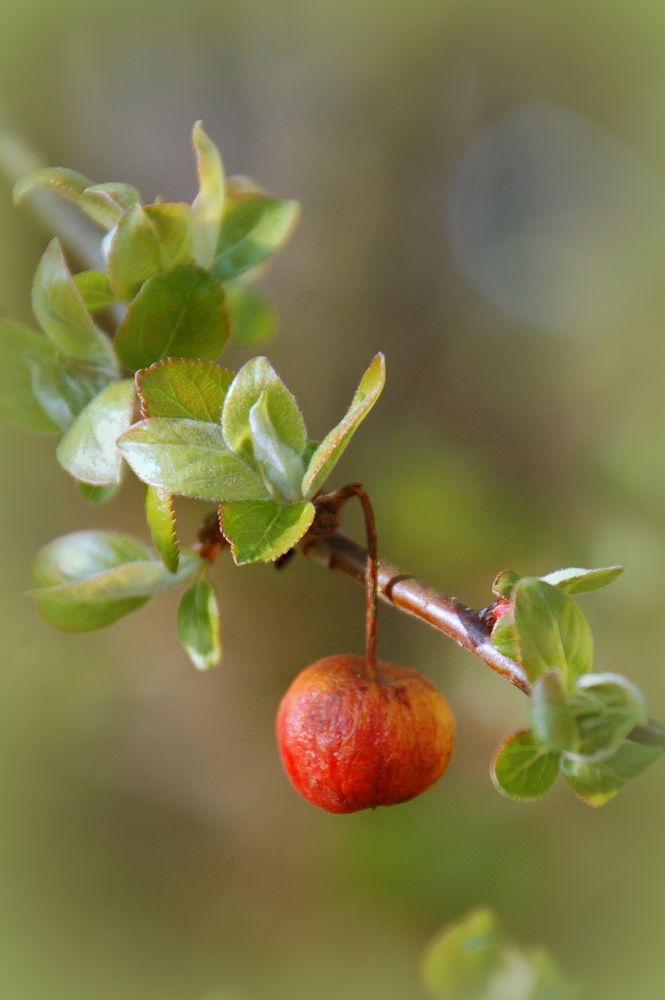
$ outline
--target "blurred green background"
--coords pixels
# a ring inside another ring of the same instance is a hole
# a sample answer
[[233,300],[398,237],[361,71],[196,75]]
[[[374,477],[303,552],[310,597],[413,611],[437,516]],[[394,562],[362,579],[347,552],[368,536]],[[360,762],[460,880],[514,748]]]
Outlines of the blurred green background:
[[[596,633],[597,669],[625,672],[646,690],[652,714],[665,718],[661,639],[665,574],[664,327],[665,313],[665,10],[659,2],[398,2],[394,0],[231,2],[4,0],[0,17],[0,90],[4,114],[50,163],[74,167],[97,180],[126,180],[149,197],[192,198],[196,186],[188,133],[198,117],[221,146],[229,171],[248,173],[276,194],[302,200],[302,224],[262,284],[281,314],[282,332],[266,351],[302,403],[316,437],[341,415],[361,372],[377,348],[388,354],[388,390],[345,457],[336,479],[361,478],[374,496],[384,554],[476,607],[488,603],[491,577],[504,566],[535,574],[566,565],[625,564],[627,573],[612,588],[584,601]],[[74,637],[50,632],[24,596],[31,556],[48,539],[80,527],[114,527],[144,536],[138,484],[129,481],[111,508],[88,507],[54,461],[53,442],[1,427],[2,515],[0,734],[0,997],[4,1000],[361,1000],[419,1000],[418,956],[438,926],[478,904],[490,904],[517,938],[546,944],[594,998],[661,998],[665,993],[662,766],[656,766],[605,809],[594,813],[563,787],[529,808],[500,798],[489,783],[488,762],[496,743],[526,719],[524,697],[433,632],[386,609],[380,621],[380,651],[431,675],[452,701],[460,727],[457,754],[444,780],[424,797],[394,809],[337,818],[317,811],[296,797],[281,772],[273,737],[273,713],[288,682],[307,662],[336,651],[358,651],[362,642],[362,595],[354,586],[297,560],[282,575],[269,568],[217,569],[226,656],[219,672],[197,676],[175,643],[174,600],[166,596],[105,632]],[[47,235],[0,183],[0,310],[29,321],[29,282]],[[200,511],[182,504],[181,533],[191,537]]]

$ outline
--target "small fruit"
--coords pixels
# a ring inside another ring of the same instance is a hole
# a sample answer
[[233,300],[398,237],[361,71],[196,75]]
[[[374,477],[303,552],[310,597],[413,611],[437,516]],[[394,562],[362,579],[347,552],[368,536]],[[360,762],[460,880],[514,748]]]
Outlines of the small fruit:
[[425,791],[441,776],[451,759],[455,740],[455,720],[448,704],[429,678],[410,668],[379,662],[375,680],[369,676],[365,657],[337,655],[314,662],[297,676],[283,698],[277,714],[277,739],[284,767],[295,789],[308,801],[331,812],[344,813],[407,801]]

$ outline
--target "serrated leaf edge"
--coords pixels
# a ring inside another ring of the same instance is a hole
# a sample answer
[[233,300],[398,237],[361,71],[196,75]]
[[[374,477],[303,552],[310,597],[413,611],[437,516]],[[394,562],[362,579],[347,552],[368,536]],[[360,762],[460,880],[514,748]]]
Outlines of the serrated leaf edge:
[[[500,784],[496,776],[495,769],[496,762],[502,751],[515,737],[523,734],[532,733],[531,728],[526,727],[516,730],[502,741],[497,747],[493,755],[490,765],[490,776],[495,789],[504,797],[512,801],[519,802],[533,802],[542,799],[548,794],[556,779],[556,774],[550,785],[542,792],[536,795],[530,796],[515,796],[506,791]],[[552,751],[543,747],[541,756],[560,756],[556,751]]]

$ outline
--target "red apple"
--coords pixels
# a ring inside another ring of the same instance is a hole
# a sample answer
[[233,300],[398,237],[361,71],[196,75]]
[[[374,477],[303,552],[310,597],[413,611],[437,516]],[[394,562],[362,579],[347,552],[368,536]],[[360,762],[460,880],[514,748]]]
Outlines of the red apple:
[[338,655],[319,660],[299,673],[280,702],[277,718],[277,739],[284,768],[294,787],[305,799],[330,812],[345,813],[408,801],[426,790],[442,775],[451,758],[455,740],[455,721],[448,703],[428,678],[412,669],[379,661],[376,680],[369,679],[365,657]]

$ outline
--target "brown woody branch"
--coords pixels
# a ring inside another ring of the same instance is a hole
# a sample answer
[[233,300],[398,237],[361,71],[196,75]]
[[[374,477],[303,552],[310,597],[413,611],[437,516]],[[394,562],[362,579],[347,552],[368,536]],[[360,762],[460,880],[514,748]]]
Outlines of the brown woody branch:
[[[531,688],[523,667],[499,652],[490,642],[490,630],[480,612],[467,607],[454,598],[448,597],[384,560],[378,562],[378,595],[386,603],[428,624],[472,653],[493,670],[529,696]],[[366,550],[337,529],[332,532],[306,536],[299,549],[306,556],[326,569],[340,573],[364,586],[366,579],[368,554]],[[630,739],[641,744],[665,747],[665,725],[650,719],[647,726],[636,726],[630,734]]]

